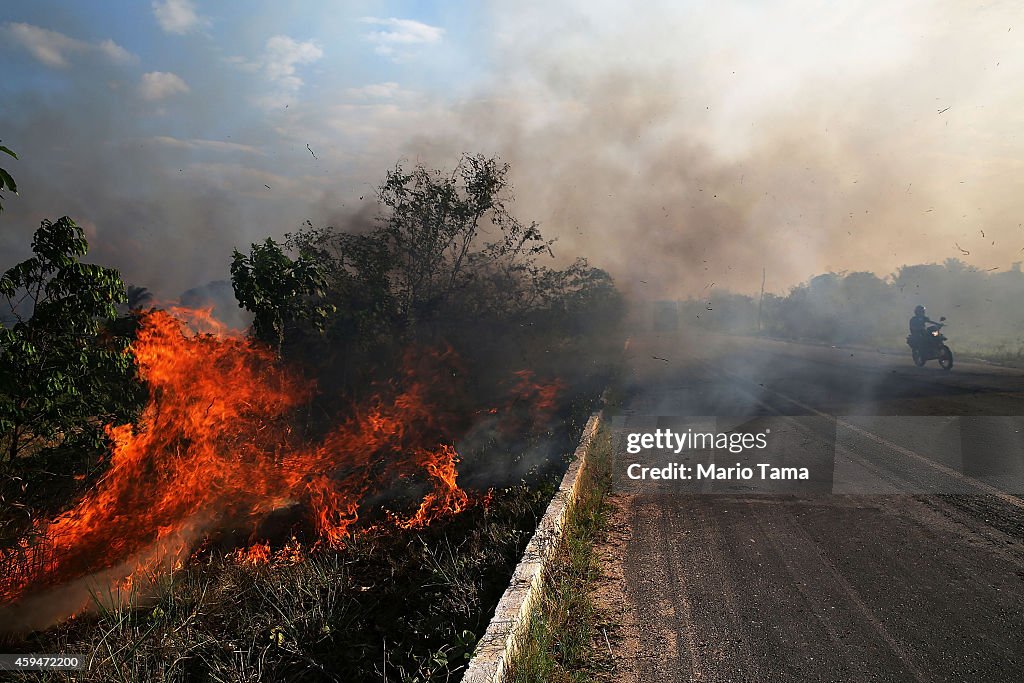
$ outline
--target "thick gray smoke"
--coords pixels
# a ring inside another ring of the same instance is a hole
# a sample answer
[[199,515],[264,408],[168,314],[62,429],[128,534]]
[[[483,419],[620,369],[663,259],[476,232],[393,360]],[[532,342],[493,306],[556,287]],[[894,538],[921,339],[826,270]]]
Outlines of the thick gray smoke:
[[742,291],[756,292],[765,266],[769,289],[781,291],[819,272],[848,269],[890,273],[901,265],[958,256],[981,268],[1007,268],[1024,246],[1023,217],[1012,187],[1024,163],[1024,151],[1013,121],[1023,98],[1014,83],[1024,65],[1012,27],[1021,10],[1003,4],[983,9],[948,3],[810,5],[806,3],[718,3],[704,10],[658,2],[615,9],[604,3],[537,4],[506,22],[500,95],[465,106],[461,121],[475,140],[492,140],[517,170],[519,192],[533,214],[558,230],[563,251],[587,253],[611,270],[642,299],[698,294],[713,282]]
[[[901,265],[960,257],[978,268],[1008,268],[1024,245],[1017,179],[1024,168],[1024,139],[1019,137],[1024,57],[1017,40],[1024,10],[1010,3],[976,7],[955,3],[716,3],[701,8],[661,0],[633,7],[620,2],[496,3],[465,31],[487,38],[461,42],[482,50],[472,57],[484,77],[447,73],[426,83],[388,83],[358,93],[324,87],[306,91],[258,116],[237,114],[259,76],[211,64],[186,109],[169,112],[139,101],[126,67],[96,62],[86,79],[47,99],[4,85],[3,139],[25,157],[8,165],[22,185],[22,197],[9,200],[0,239],[4,266],[23,256],[38,219],[68,214],[86,225],[94,242],[93,260],[120,267],[126,279],[166,298],[226,276],[231,250],[268,235],[280,236],[309,219],[318,224],[365,222],[374,187],[399,158],[450,168],[461,151],[498,154],[513,165],[517,215],[540,222],[559,259],[587,256],[639,299],[695,296],[711,285],[753,293],[766,267],[769,290],[781,292],[816,273],[849,269],[889,274]],[[8,45],[5,56],[29,59]],[[185,64],[201,58],[182,52]]]
[[[559,226],[564,249],[589,252],[645,298],[698,293],[713,282],[741,291],[756,292],[765,265],[770,289],[779,291],[829,269],[861,269],[889,273],[901,264],[960,257],[980,267],[1009,267],[1024,246],[1023,216],[1012,186],[1024,163],[1024,148],[1016,132],[1022,95],[1013,84],[1024,68],[1024,54],[1013,31],[1021,9],[1002,4],[983,9],[950,3],[812,5],[784,3],[720,3],[703,11],[667,3],[645,4],[642,10],[579,3],[576,10],[525,12],[504,47],[510,80],[503,86],[529,92],[479,104],[466,113],[481,139],[497,138],[519,172],[520,197],[529,197],[542,219]],[[529,32],[541,16],[546,16],[547,31]]]

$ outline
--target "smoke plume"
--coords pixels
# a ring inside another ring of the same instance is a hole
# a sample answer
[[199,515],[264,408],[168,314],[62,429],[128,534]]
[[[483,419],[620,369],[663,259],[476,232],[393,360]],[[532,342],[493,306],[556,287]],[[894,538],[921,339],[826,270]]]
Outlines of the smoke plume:
[[[407,64],[411,78],[359,89],[325,86],[301,89],[294,73],[287,99],[244,116],[236,104],[253,100],[268,71],[255,62],[201,64],[206,53],[182,51],[182,63],[204,68],[202,79],[189,78],[188,108],[138,100],[130,64],[95,61],[90,76],[47,98],[5,85],[4,140],[24,156],[11,165],[23,195],[9,200],[1,242],[5,266],[26,254],[30,231],[42,217],[70,214],[91,230],[95,260],[121,268],[126,279],[166,297],[226,276],[231,248],[313,223],[366,223],[374,187],[399,158],[450,168],[462,151],[498,154],[512,165],[518,215],[540,222],[560,261],[586,255],[638,298],[674,298],[697,294],[710,284],[755,292],[766,268],[768,289],[780,292],[820,271],[865,270],[885,276],[904,264],[962,258],[978,268],[1008,268],[1024,245],[1016,180],[1024,165],[1020,125],[1024,55],[1017,44],[1022,8],[1007,4],[971,7],[958,3],[717,3],[703,7],[657,0],[640,6],[595,2],[491,4],[431,42],[461,46],[467,69],[430,74]],[[341,46],[322,44],[325,59]]]

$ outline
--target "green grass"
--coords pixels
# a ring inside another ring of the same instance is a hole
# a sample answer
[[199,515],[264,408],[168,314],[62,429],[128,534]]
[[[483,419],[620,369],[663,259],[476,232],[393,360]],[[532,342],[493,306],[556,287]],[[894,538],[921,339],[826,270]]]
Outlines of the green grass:
[[610,659],[603,647],[597,647],[603,636],[597,628],[598,615],[591,597],[593,585],[599,578],[601,569],[594,546],[603,536],[607,521],[606,497],[611,485],[611,441],[609,433],[602,429],[593,443],[583,472],[579,497],[569,512],[562,540],[545,574],[542,594],[520,638],[520,645],[510,665],[510,681],[517,683],[575,683],[594,680],[595,675],[610,668]]

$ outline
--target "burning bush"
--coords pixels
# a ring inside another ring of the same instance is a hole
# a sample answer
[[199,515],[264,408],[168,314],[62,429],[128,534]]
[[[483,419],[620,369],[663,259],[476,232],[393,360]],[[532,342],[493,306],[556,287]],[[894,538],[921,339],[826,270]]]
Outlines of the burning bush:
[[[133,351],[151,395],[137,426],[119,425],[107,428],[113,445],[107,472],[75,507],[37,528],[37,537],[4,554],[0,600],[9,604],[97,574],[110,585],[163,568],[180,566],[210,533],[231,530],[252,536],[271,513],[293,508],[321,542],[338,548],[361,513],[364,500],[387,492],[401,482],[422,481],[427,485],[415,512],[408,516],[392,514],[392,521],[402,529],[423,526],[434,518],[464,510],[469,498],[457,485],[455,441],[472,422],[472,415],[445,410],[458,398],[459,387],[445,377],[450,353],[409,353],[405,369],[395,380],[321,436],[305,433],[295,414],[308,405],[315,389],[312,383],[286,370],[266,347],[223,333],[189,334],[180,319],[159,310],[145,315]],[[534,387],[528,375],[519,374],[510,399],[540,397],[530,403],[530,420],[541,425],[550,417],[556,385]],[[89,597],[80,585],[58,603],[71,613],[83,608]],[[196,312],[177,311],[177,316],[189,315],[196,326],[217,324]],[[38,607],[28,610],[40,619]]]
[[[395,166],[378,189],[379,211],[371,222],[348,230],[310,225],[287,238],[286,246],[296,253],[295,270],[317,274],[317,292],[307,289],[304,315],[283,314],[285,356],[312,367],[313,373],[347,397],[360,395],[373,381],[392,376],[400,368],[404,351],[409,343],[451,346],[465,364],[466,381],[480,401],[497,393],[509,370],[528,366],[542,375],[560,375],[573,390],[592,390],[605,382],[610,359],[616,357],[622,301],[608,274],[580,259],[561,269],[546,267],[540,260],[553,257],[554,242],[544,239],[537,223],[525,223],[512,214],[507,164],[480,155],[463,157],[453,170]],[[248,281],[233,282],[243,304],[248,300]],[[290,281],[285,276],[266,280]]]
[[[232,284],[239,302],[256,315],[251,338],[227,329],[203,310],[176,308],[133,312],[125,327],[133,333],[129,356],[148,395],[136,420],[93,419],[111,445],[97,476],[82,481],[81,495],[55,515],[36,515],[26,533],[0,553],[0,618],[10,630],[40,628],[73,613],[81,616],[48,633],[64,649],[92,645],[112,614],[134,639],[128,649],[153,666],[163,651],[148,635],[172,642],[200,610],[237,610],[242,614],[213,613],[205,628],[234,642],[254,627],[260,633],[245,650],[256,659],[323,673],[338,651],[356,652],[335,670],[369,676],[382,659],[413,676],[459,670],[448,658],[469,653],[522,543],[572,440],[574,419],[589,413],[620,344],[614,331],[622,303],[608,275],[579,260],[561,270],[541,266],[537,259],[553,252],[536,225],[519,223],[507,208],[506,166],[485,157],[465,157],[453,173],[395,167],[380,188],[381,213],[375,228],[360,233],[308,226],[282,246],[270,239],[234,256]],[[269,612],[218,589],[216,605],[203,604],[203,577],[240,581],[242,574],[305,605],[315,595],[317,619],[290,612],[300,605],[274,604]],[[221,653],[191,647],[201,662],[174,669],[182,680],[223,670]],[[453,588],[414,614],[388,609],[383,603],[404,607],[410,593],[427,595],[443,584]],[[438,566],[434,584],[417,573],[415,555]],[[381,546],[394,555],[391,569],[370,566]],[[514,520],[494,518],[488,508],[503,500]],[[381,633],[382,654],[361,629]],[[121,676],[119,657],[112,652],[106,662]],[[339,585],[345,586],[348,603],[335,605]],[[195,603],[194,612],[177,614],[184,603]],[[413,538],[423,541],[422,553],[412,552]],[[372,604],[357,596],[365,589],[374,597]],[[412,643],[426,634],[426,651]],[[514,502],[529,499],[528,511]]]
[[[74,673],[76,681],[325,681],[400,680],[457,680],[552,492],[552,486],[519,486],[495,492],[488,506],[476,505],[461,514],[419,530],[398,533],[382,526],[354,536],[344,548],[310,550],[291,541],[269,553],[266,559],[214,553],[161,579],[144,593],[136,587],[97,597],[102,606],[49,630],[3,644],[5,651],[90,653],[89,671]],[[9,673],[12,680],[37,681],[39,673]]]

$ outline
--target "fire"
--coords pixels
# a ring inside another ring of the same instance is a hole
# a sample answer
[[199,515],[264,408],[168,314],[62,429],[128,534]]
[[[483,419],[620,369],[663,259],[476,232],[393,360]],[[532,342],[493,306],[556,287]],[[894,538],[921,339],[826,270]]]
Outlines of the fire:
[[434,490],[426,495],[415,515],[407,520],[395,520],[399,527],[406,528],[418,528],[424,526],[440,514],[461,512],[466,507],[468,500],[466,493],[459,488],[456,482],[457,476],[456,465],[458,458],[455,449],[444,444],[438,452],[423,451],[418,456],[428,473],[434,480]]
[[242,564],[259,565],[268,563],[271,557],[271,548],[269,542],[259,542],[252,545],[249,548],[239,549],[234,553],[235,560]]
[[[512,399],[510,408],[517,408],[521,411],[525,411],[528,418],[525,422],[533,426],[543,424],[555,409],[558,395],[563,389],[562,383],[558,381],[543,384],[536,381],[533,371],[529,370],[521,370],[513,373],[516,380],[510,392]],[[514,431],[523,428],[522,420],[517,422],[507,421],[505,427],[506,431]]]
[[[344,544],[367,496],[387,491],[407,479],[429,484],[429,489],[411,518],[391,517],[401,528],[418,528],[467,508],[469,496],[457,486],[459,457],[453,445],[458,429],[448,411],[435,409],[440,383],[409,369],[388,388],[320,438],[303,437],[294,426],[296,414],[311,402],[316,387],[278,364],[272,353],[223,328],[204,312],[177,310],[174,315],[157,310],[146,315],[132,350],[151,395],[137,426],[120,425],[107,428],[112,442],[108,472],[73,508],[33,530],[33,539],[0,556],[0,606],[101,572],[111,586],[164,567],[179,567],[216,530],[236,530],[255,535],[269,513],[285,508],[302,510],[322,543],[335,547]],[[516,401],[529,400],[532,418],[551,408],[557,386],[536,388],[528,372],[519,376],[513,395]],[[271,560],[270,544],[258,542],[236,557],[241,561],[256,564]],[[190,334],[181,317],[208,333]],[[302,548],[296,541],[288,552],[291,558]]]

